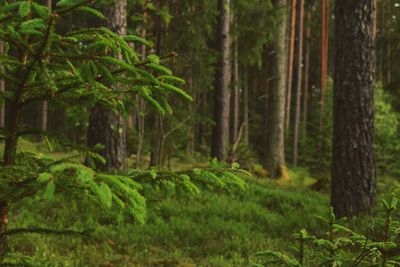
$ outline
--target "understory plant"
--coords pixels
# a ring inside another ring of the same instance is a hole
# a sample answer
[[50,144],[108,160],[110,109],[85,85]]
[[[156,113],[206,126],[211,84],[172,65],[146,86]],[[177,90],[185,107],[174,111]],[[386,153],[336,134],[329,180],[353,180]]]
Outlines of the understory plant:
[[255,254],[260,258],[256,266],[269,266],[273,263],[276,266],[290,266],[294,267],[313,266],[380,266],[384,267],[389,266],[400,266],[400,259],[399,255],[395,253],[398,248],[398,239],[400,231],[400,223],[392,218],[398,206],[398,199],[394,193],[387,200],[383,200],[382,205],[385,215],[382,225],[379,229],[373,229],[376,227],[369,227],[368,234],[361,234],[354,231],[344,224],[346,218],[337,219],[331,207],[328,217],[317,217],[323,222],[326,227],[326,233],[322,236],[313,236],[304,229],[293,235],[293,240],[296,244],[295,249],[296,251],[295,256],[289,255],[279,251],[272,251],[268,250]]
[[[145,171],[137,171],[123,175],[113,175],[99,172],[94,169],[96,161],[105,161],[98,153],[102,147],[99,143],[93,150],[75,144],[51,130],[43,131],[22,125],[21,118],[27,108],[43,101],[50,101],[70,106],[77,105],[93,106],[98,103],[106,106],[117,113],[124,113],[124,103],[120,100],[137,94],[161,113],[171,113],[171,108],[166,100],[167,96],[173,94],[190,101],[191,97],[178,86],[184,81],[172,75],[171,71],[162,65],[162,60],[175,56],[174,52],[164,57],[151,54],[142,62],[129,42],[147,44],[146,40],[134,35],[120,36],[106,28],[89,28],[67,31],[60,31],[58,25],[64,21],[71,12],[86,12],[103,20],[103,15],[91,6],[92,0],[60,0],[52,11],[38,1],[0,0],[0,40],[4,46],[4,50],[0,55],[0,78],[6,82],[6,90],[0,93],[0,99],[6,104],[8,111],[6,127],[0,130],[0,138],[4,145],[3,159],[0,170],[0,266],[22,266],[32,264],[26,256],[9,253],[7,245],[7,238],[20,233],[57,234],[71,234],[84,235],[88,233],[64,229],[31,228],[7,229],[9,210],[26,198],[41,202],[52,199],[56,194],[64,194],[68,200],[91,202],[101,206],[105,210],[112,210],[115,217],[122,218],[128,216],[143,224],[146,219],[146,200],[141,190],[147,186],[158,188],[164,184],[175,190],[193,194],[200,194],[201,187],[227,189],[234,187],[244,188],[244,183],[238,175],[240,171],[237,165],[218,168],[189,170],[175,173],[161,173],[153,170]],[[33,153],[17,152],[18,142],[22,136],[39,134],[50,144],[64,147],[71,150],[74,154],[66,158],[56,159]],[[87,165],[81,164],[82,158],[86,159]]]

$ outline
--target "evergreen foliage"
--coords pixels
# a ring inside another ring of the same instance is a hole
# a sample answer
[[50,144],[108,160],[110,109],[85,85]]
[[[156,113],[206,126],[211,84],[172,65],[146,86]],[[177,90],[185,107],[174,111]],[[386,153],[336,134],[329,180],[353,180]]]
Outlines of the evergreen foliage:
[[[0,63],[3,67],[0,73],[0,77],[6,81],[6,91],[0,96],[12,109],[11,121],[1,132],[1,137],[5,142],[4,161],[0,171],[0,201],[14,206],[27,197],[31,197],[37,201],[51,200],[55,194],[62,194],[80,201],[89,200],[99,204],[106,210],[117,211],[117,219],[128,215],[143,224],[146,219],[146,201],[141,191],[143,187],[140,183],[177,185],[182,191],[192,194],[199,194],[200,190],[198,186],[202,184],[209,188],[226,188],[231,185],[244,189],[245,184],[237,174],[241,170],[235,165],[230,168],[196,170],[173,173],[160,173],[154,170],[133,172],[128,175],[105,174],[97,172],[94,168],[95,161],[105,161],[97,152],[103,148],[100,144],[91,150],[68,141],[51,132],[45,132],[25,126],[20,123],[21,113],[28,107],[37,102],[46,100],[69,105],[84,104],[89,107],[97,103],[104,105],[119,113],[125,112],[123,99],[128,98],[135,94],[141,96],[160,113],[171,113],[172,109],[165,98],[169,95],[179,96],[191,102],[192,97],[179,87],[184,81],[172,75],[171,71],[162,65],[162,60],[176,56],[175,52],[163,57],[152,54],[144,61],[140,61],[135,51],[128,43],[133,42],[147,45],[147,41],[135,35],[120,36],[105,28],[85,28],[64,32],[58,30],[58,23],[72,12],[80,11],[104,19],[100,12],[90,6],[91,1],[60,0],[53,11],[38,2],[28,1],[0,2],[0,39],[5,45],[4,53],[0,57]],[[78,155],[58,160],[44,157],[39,154],[17,152],[17,143],[20,136],[39,134],[43,136],[50,146],[57,144],[76,151]],[[4,264],[13,265],[29,265],[25,258],[9,254]],[[62,234],[64,232],[31,228],[24,231],[29,232]],[[87,159],[89,167],[79,163],[82,156]],[[12,229],[2,234],[23,232]],[[114,85],[118,83],[118,90]]]

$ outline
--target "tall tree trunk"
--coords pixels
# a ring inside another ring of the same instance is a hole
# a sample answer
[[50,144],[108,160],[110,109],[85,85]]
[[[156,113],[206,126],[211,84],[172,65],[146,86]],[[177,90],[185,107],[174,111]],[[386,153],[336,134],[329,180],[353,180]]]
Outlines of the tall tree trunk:
[[238,38],[236,38],[233,45],[234,45],[233,50],[234,48],[233,55],[233,74],[232,78],[233,82],[232,95],[232,106],[231,131],[230,135],[231,145],[235,144],[237,140],[238,136],[239,126],[239,69],[238,48]]
[[355,1],[337,0],[335,9],[336,39],[336,50],[334,84],[334,126],[333,149],[332,178],[331,203],[337,216],[350,216],[360,213],[369,211],[376,199],[376,187],[373,146],[374,138],[374,88],[375,64],[374,59],[375,41],[373,37],[374,9],[373,0],[361,0]]
[[[136,155],[136,168],[138,169],[140,166],[140,164],[142,152],[144,140],[145,122],[145,112],[146,106],[144,101],[145,100],[136,95],[137,117],[137,121],[138,141]],[[142,8],[143,8],[143,24],[141,30],[141,36],[142,38],[146,38],[147,32],[147,18],[148,14],[147,9],[147,1],[144,1]],[[140,52],[141,56],[141,59],[143,62],[146,58],[146,45],[142,43]]]
[[[149,167],[152,168],[152,167],[159,168],[161,159],[159,156],[160,154],[161,140],[162,136],[161,131],[162,118],[158,112],[153,112],[153,118],[152,116],[153,124],[153,129],[151,137],[151,144],[150,163]],[[157,55],[161,55],[162,45],[162,39],[164,31],[164,26],[163,21],[161,16],[158,16],[156,25],[155,30],[155,51]],[[158,1],[160,7],[162,0]]]
[[381,2],[380,7],[380,12],[378,12],[380,24],[379,27],[379,36],[381,40],[378,47],[377,46],[378,53],[377,60],[378,58],[377,67],[378,67],[377,74],[377,79],[382,82],[383,86],[387,85],[386,84],[384,80],[384,43],[385,29],[386,9],[386,2],[384,1],[379,1]]
[[[284,144],[285,122],[285,103],[287,86],[286,81],[287,76],[286,69],[287,60],[286,51],[286,30],[287,24],[286,13],[282,12],[283,16],[279,20],[276,30],[276,36],[274,46],[274,74],[273,85],[269,93],[268,101],[269,111],[267,115],[268,132],[266,137],[265,166],[273,178],[280,176],[280,168],[285,164],[285,148]],[[276,0],[275,4],[278,10],[282,8],[286,5],[286,0]]]
[[230,32],[230,0],[218,0],[218,8],[219,12],[217,36],[219,57],[218,59],[215,83],[214,108],[214,118],[215,124],[213,128],[212,140],[211,155],[219,160],[225,160],[226,154],[226,146],[228,141],[229,129],[229,90],[231,75],[230,56],[230,47],[231,43]]
[[297,53],[298,57],[297,61],[297,73],[296,86],[294,107],[293,122],[292,156],[291,158],[293,167],[296,167],[298,162],[298,148],[299,136],[301,105],[302,80],[302,76],[303,52],[303,38],[304,4],[304,0],[299,0],[298,3],[299,12],[298,27],[298,32]]
[[293,77],[294,61],[295,44],[296,22],[297,9],[296,8],[297,4],[297,0],[292,0],[291,9],[290,26],[289,49],[288,68],[287,66],[288,72],[287,85],[286,106],[285,125],[287,133],[289,130],[291,114],[292,92]]
[[304,81],[303,88],[304,92],[303,97],[302,125],[303,129],[303,138],[307,137],[306,136],[307,129],[308,113],[309,89],[309,79],[310,65],[311,43],[311,33],[312,13],[313,5],[309,5],[306,17],[307,17],[306,42],[305,48],[304,71]]
[[[106,171],[114,170],[121,170],[125,168],[126,152],[125,119],[121,116],[116,114],[111,110],[100,104],[96,104],[94,108],[90,112],[87,142],[89,147],[93,147],[97,144],[101,144],[106,147],[99,153],[107,160],[106,164],[97,164],[99,169]],[[107,6],[105,12],[107,20],[106,23],[109,28],[120,35],[126,35],[127,29],[127,0],[115,0]]]
[[244,74],[243,93],[243,114],[244,132],[244,142],[247,146],[249,143],[249,94],[248,96],[249,90],[249,75],[248,70],[246,67]]
[[[48,127],[48,113],[49,105],[47,100],[45,100],[41,103],[40,110],[40,128],[42,131],[46,131]],[[51,12],[52,8],[52,0],[46,0],[48,1],[46,3],[48,8]]]
[[322,0],[321,3],[321,61],[321,75],[320,80],[321,84],[320,85],[321,89],[320,98],[320,118],[319,133],[321,134],[324,126],[323,123],[323,116],[324,108],[327,83],[328,69],[328,63],[329,55],[328,57],[329,49],[329,0]]

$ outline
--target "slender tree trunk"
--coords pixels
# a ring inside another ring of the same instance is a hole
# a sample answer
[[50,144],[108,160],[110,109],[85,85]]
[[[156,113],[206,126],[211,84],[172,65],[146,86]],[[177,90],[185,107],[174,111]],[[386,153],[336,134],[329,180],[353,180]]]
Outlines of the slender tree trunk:
[[311,35],[312,11],[313,7],[314,6],[310,5],[306,15],[307,19],[306,40],[305,50],[304,69],[304,83],[303,88],[304,92],[303,99],[303,110],[302,114],[303,116],[302,120],[303,130],[303,139],[304,137],[305,139],[307,130],[308,112],[309,90],[309,80],[310,64],[311,42]]
[[[153,130],[151,138],[151,144],[150,164],[149,166],[150,168],[154,167],[159,168],[161,158],[159,157],[160,153],[161,141],[162,136],[161,134],[162,118],[158,112],[153,112],[154,117],[153,118],[154,123],[153,126]],[[161,17],[159,15],[157,25],[155,28],[155,34],[156,38],[155,42],[156,54],[160,55],[162,51],[162,38],[164,30],[164,25]],[[158,1],[160,7],[162,1]]]
[[323,116],[325,100],[326,90],[327,85],[328,67],[328,63],[329,55],[328,57],[329,49],[329,0],[322,0],[321,5],[321,34],[321,75],[320,79],[321,83],[320,85],[321,89],[320,98],[320,118],[319,133],[321,134],[324,126],[323,123]]
[[[96,104],[94,108],[90,112],[87,142],[89,147],[93,147],[97,144],[101,144],[106,147],[99,153],[107,160],[106,164],[98,164],[98,168],[105,171],[116,170],[121,170],[125,168],[126,152],[126,133],[125,119],[121,116],[116,114],[111,110],[100,104]],[[121,35],[126,35],[127,27],[127,4],[126,0],[115,0],[108,5],[105,11],[108,27],[115,32]]]
[[386,3],[385,1],[381,1],[380,16],[380,28],[379,33],[381,41],[378,48],[379,49],[378,64],[378,79],[382,82],[383,86],[387,86],[386,85],[384,74],[384,58],[385,60],[384,52],[384,48],[385,46],[384,41],[386,25]]
[[373,146],[374,140],[374,88],[375,64],[374,59],[375,41],[373,37],[374,18],[374,5],[373,0],[361,0],[355,1],[337,0],[335,9],[336,35],[336,50],[334,84],[334,128],[332,174],[331,203],[337,216],[351,216],[359,213],[368,212],[376,199],[376,187]]
[[[47,100],[45,100],[41,103],[40,110],[40,128],[42,131],[46,131],[48,127],[48,113],[49,105]],[[47,6],[51,12],[52,9],[52,0],[47,0]]]
[[296,168],[298,161],[298,151],[299,133],[300,123],[301,103],[302,81],[302,76],[303,70],[302,72],[303,56],[303,38],[304,4],[304,0],[299,0],[298,4],[299,9],[298,32],[298,36],[297,49],[298,53],[297,67],[296,65],[297,71],[297,77],[296,84],[295,99],[294,106],[295,108],[293,116],[294,120],[293,121],[293,128],[292,151],[292,165]]
[[[4,103],[0,103],[0,128],[4,128],[5,126],[5,107]],[[4,79],[0,79],[0,93],[5,91],[5,81]],[[0,42],[0,54],[3,54],[4,52],[4,44],[1,40]],[[1,67],[0,69],[1,71]]]
[[296,18],[297,12],[296,8],[297,4],[297,0],[292,0],[291,8],[290,29],[289,48],[288,71],[287,86],[286,107],[286,111],[285,120],[286,131],[289,132],[291,113],[292,93],[293,76],[294,60],[295,44],[296,22]]
[[229,90],[231,75],[230,56],[230,47],[231,43],[230,39],[230,0],[218,0],[218,8],[219,12],[217,36],[219,57],[217,67],[215,82],[214,109],[214,118],[215,124],[213,128],[211,155],[221,161],[226,159],[226,145],[228,141],[229,129]]
[[[18,92],[16,95],[16,99],[9,103],[10,107],[10,116],[7,122],[6,128],[8,135],[6,138],[5,142],[3,158],[3,162],[4,166],[10,166],[14,165],[16,158],[18,139],[18,127],[21,115],[20,95]],[[0,265],[2,265],[5,256],[7,252],[7,236],[3,234],[6,232],[8,223],[8,217],[9,203],[5,202],[0,202]]]
[[237,140],[238,136],[239,126],[239,75],[239,69],[238,48],[238,38],[235,39],[233,50],[234,48],[233,55],[233,76],[232,105],[231,132],[230,136],[231,140],[231,145],[235,144]]
[[[140,168],[140,164],[143,146],[144,141],[145,121],[145,112],[146,106],[144,101],[145,100],[136,95],[137,117],[137,121],[138,141],[136,155],[136,169]],[[147,1],[144,1],[142,8],[143,8],[143,23],[141,31],[141,36],[142,38],[146,38],[147,32],[147,15],[148,17],[147,8]],[[141,49],[141,59],[143,62],[146,58],[146,45],[142,44]]]
[[[285,148],[284,144],[285,122],[285,98],[287,87],[286,80],[287,76],[286,69],[287,62],[286,49],[286,30],[287,24],[286,13],[282,12],[283,16],[280,18],[276,29],[277,33],[274,46],[274,74],[273,85],[269,93],[268,101],[269,111],[267,115],[268,132],[266,137],[265,166],[273,178],[280,176],[280,168],[285,164]],[[286,4],[286,0],[276,0],[275,4],[278,9],[283,8]]]
[[245,126],[244,131],[244,142],[247,146],[249,143],[249,97],[248,93],[249,89],[249,75],[247,67],[244,73],[243,93],[243,121]]
[[[188,156],[190,157],[193,155],[195,148],[195,125],[191,125],[188,134],[188,141],[186,147],[186,151]],[[187,83],[188,85],[188,90],[194,99],[196,99],[195,92],[193,89],[193,73],[191,69],[190,72]],[[194,106],[193,103],[189,103],[189,114],[193,114],[194,110]]]

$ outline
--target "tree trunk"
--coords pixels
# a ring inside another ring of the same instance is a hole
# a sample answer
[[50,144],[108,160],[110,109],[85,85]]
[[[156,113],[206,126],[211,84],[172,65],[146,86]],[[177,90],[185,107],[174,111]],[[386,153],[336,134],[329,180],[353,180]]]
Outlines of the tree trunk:
[[304,4],[304,0],[299,0],[298,3],[299,12],[298,29],[297,56],[298,54],[297,64],[296,69],[297,67],[297,73],[295,97],[294,108],[295,108],[293,116],[293,129],[292,150],[292,165],[296,168],[298,161],[298,148],[299,136],[301,105],[302,80],[302,76],[303,52],[303,38]]
[[[40,107],[40,128],[42,131],[46,131],[48,127],[48,108],[49,110],[48,102],[47,100],[43,100]],[[52,10],[52,0],[47,0],[47,6],[50,11]]]
[[293,77],[294,59],[295,44],[296,22],[296,18],[297,12],[296,8],[297,4],[297,0],[292,0],[291,8],[290,29],[289,47],[288,72],[287,85],[286,108],[286,113],[285,117],[286,121],[285,123],[286,131],[288,132],[289,130],[291,114],[291,102]]
[[[145,112],[146,106],[144,101],[145,100],[138,96],[136,96],[137,114],[137,124],[138,138],[138,142],[136,154],[136,169],[140,168],[140,164],[143,146],[144,140],[145,118]],[[147,18],[148,14],[147,9],[147,1],[144,1],[142,8],[143,8],[143,23],[141,31],[141,36],[142,38],[146,38],[147,32]],[[141,52],[141,60],[145,62],[146,56],[146,45],[142,44],[140,54]]]
[[[4,128],[5,126],[5,107],[4,103],[0,103],[0,128]],[[0,93],[5,91],[5,83],[4,79],[0,79]],[[4,52],[4,44],[1,40],[0,42],[0,54],[3,54]],[[1,71],[1,67],[0,69]]]
[[322,0],[321,5],[321,45],[321,75],[320,80],[321,84],[320,85],[321,89],[320,98],[320,113],[319,132],[321,135],[323,128],[323,116],[325,97],[327,84],[328,68],[328,63],[329,55],[328,57],[329,49],[329,0]]
[[[287,61],[285,45],[286,39],[286,29],[287,25],[286,14],[282,12],[283,16],[280,18],[276,29],[277,33],[275,40],[274,48],[275,52],[274,57],[274,74],[273,85],[269,93],[268,101],[269,111],[267,115],[268,132],[266,138],[265,166],[273,178],[280,176],[280,170],[281,166],[285,165],[285,149],[284,144],[285,122],[285,98],[287,88],[286,79],[287,78],[286,67]],[[286,0],[278,0],[274,3],[279,10],[286,5]]]
[[236,143],[238,137],[239,125],[239,69],[238,48],[238,38],[235,39],[233,50],[234,48],[233,55],[233,73],[232,80],[233,78],[232,99],[232,103],[231,134],[230,133],[231,145],[232,145]]
[[340,217],[353,215],[369,211],[376,199],[376,187],[373,146],[374,138],[374,84],[375,68],[374,56],[375,44],[373,36],[373,27],[374,5],[373,0],[361,0],[355,1],[337,0],[335,9],[336,35],[336,50],[334,84],[334,126],[333,149],[331,201],[335,214]]
[[[8,135],[5,141],[4,151],[3,158],[3,162],[4,166],[11,166],[15,163],[17,150],[18,137],[17,132],[20,119],[21,115],[21,107],[19,103],[20,97],[17,93],[17,99],[9,103],[11,108],[10,113],[10,117],[7,123],[6,128]],[[1,265],[7,252],[7,236],[4,235],[7,229],[8,221],[8,217],[9,203],[5,202],[0,202],[0,265]]]
[[[89,147],[93,147],[97,144],[101,144],[106,147],[99,153],[107,160],[106,164],[97,164],[98,168],[104,171],[109,171],[113,169],[120,170],[125,169],[126,148],[125,119],[121,116],[116,114],[111,110],[105,107],[100,104],[96,104],[94,108],[92,108],[89,119],[88,136],[87,142]],[[127,4],[126,0],[115,0],[107,6],[105,12],[107,20],[106,23],[109,28],[120,35],[126,35],[127,25]]]
[[309,79],[310,65],[311,43],[311,35],[312,11],[313,7],[314,6],[310,5],[306,15],[307,19],[306,40],[305,50],[304,69],[304,81],[303,88],[304,92],[303,99],[303,109],[302,113],[303,117],[302,120],[303,134],[303,138],[307,137],[306,136],[307,129],[308,113],[309,89]]
[[219,57],[216,70],[214,104],[214,118],[215,124],[213,128],[211,154],[211,156],[216,158],[221,161],[225,160],[226,154],[226,145],[228,141],[229,129],[229,90],[231,75],[230,56],[230,47],[231,43],[230,39],[230,0],[218,0],[218,6],[219,12],[217,36]]
[[243,122],[245,126],[244,131],[244,142],[247,146],[249,143],[249,97],[248,93],[249,89],[249,79],[248,77],[249,75],[247,67],[244,74],[243,94]]

